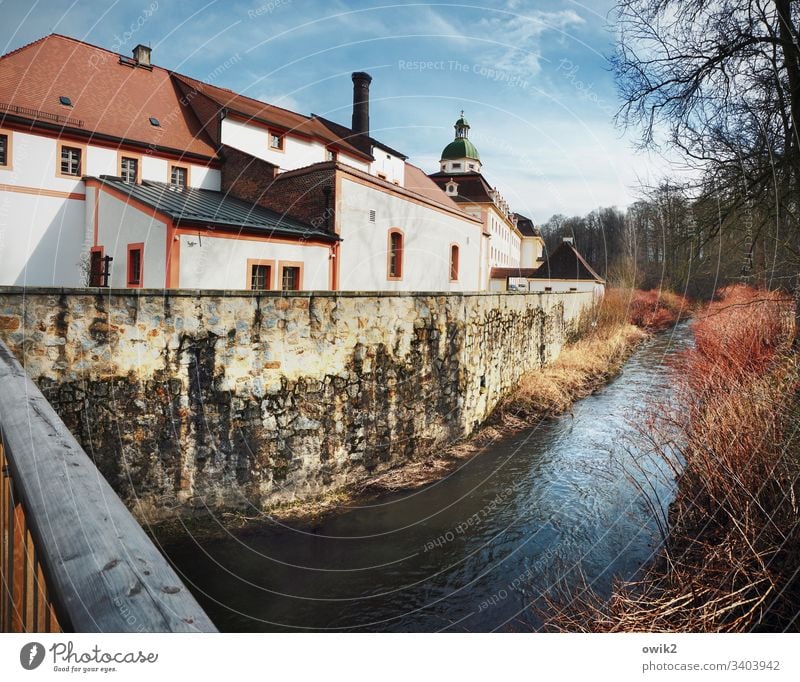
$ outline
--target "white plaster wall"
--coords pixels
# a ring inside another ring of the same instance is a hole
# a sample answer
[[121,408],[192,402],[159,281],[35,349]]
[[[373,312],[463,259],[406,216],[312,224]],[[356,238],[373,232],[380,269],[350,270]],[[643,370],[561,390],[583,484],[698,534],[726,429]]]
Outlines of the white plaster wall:
[[167,160],[150,155],[142,155],[141,174],[143,180],[147,180],[161,182],[169,182],[168,169],[169,165]]
[[604,285],[598,283],[591,280],[558,280],[536,279],[530,279],[528,282],[528,288],[530,292],[544,292],[548,286],[553,293],[559,293],[568,292],[574,289],[579,292],[592,292],[596,293],[604,291]]
[[80,264],[84,235],[84,201],[11,192],[0,192],[0,285],[42,286],[81,286]]
[[[337,208],[337,222],[343,241],[340,248],[340,289],[368,291],[474,291],[479,289],[481,225],[361,184],[342,177],[341,194]],[[403,278],[399,281],[387,280],[388,235],[390,228],[398,228],[404,232]],[[449,258],[451,243],[459,244],[459,280],[451,283],[449,279]],[[369,222],[369,210],[376,210],[376,223]]]
[[494,206],[490,206],[487,211],[487,230],[491,236],[489,243],[489,267],[519,267],[520,263],[521,247],[519,236],[509,226],[504,220],[502,215]]
[[64,178],[56,177],[57,139],[14,131],[12,138],[12,159],[13,171],[0,171],[0,183],[14,184],[26,187],[40,188],[71,193],[84,193],[84,185],[80,178]]
[[[284,137],[284,151],[276,151],[269,147],[268,130],[261,126],[252,125],[231,119],[223,119],[222,124],[222,139],[223,143],[276,165],[283,171],[295,169],[322,162],[327,160],[327,147],[320,142],[292,136],[288,133]],[[338,158],[340,162],[370,173],[370,164],[344,154],[339,154]]]
[[369,171],[372,175],[378,176],[380,174],[385,175],[388,182],[396,183],[400,186],[404,186],[405,164],[404,160],[387,152],[379,147],[373,146],[372,153],[375,160],[370,166]]
[[267,129],[261,126],[251,125],[227,118],[222,121],[222,142],[235,148],[267,161],[276,165],[282,170],[290,170],[325,161],[325,148],[322,144],[292,136],[288,133],[284,137],[284,151],[273,150],[269,146],[269,133]]
[[180,288],[247,289],[249,284],[247,263],[248,259],[274,260],[273,287],[280,290],[278,260],[303,262],[302,290],[329,290],[329,260],[330,249],[326,246],[288,244],[258,241],[241,237],[233,239],[182,234],[180,238]]
[[127,287],[127,246],[131,243],[144,243],[144,265],[142,287],[162,288],[166,284],[166,228],[163,223],[135,207],[101,191],[98,212],[98,245],[103,246],[105,250],[105,255],[113,257],[109,286],[123,288]]
[[98,176],[102,174],[114,175],[118,175],[117,158],[117,150],[103,147],[88,146],[86,163],[83,171],[83,175]]
[[191,186],[196,188],[220,191],[221,187],[221,171],[219,170],[192,164],[190,175]]
[[542,264],[538,260],[543,254],[543,245],[540,239],[533,237],[526,237],[521,239],[521,256],[520,267],[525,268],[534,268]]
[[[440,168],[442,172],[450,172],[454,174],[454,176],[458,174],[480,172],[481,168],[481,162],[477,160],[463,158],[454,160],[440,161]],[[454,164],[460,164],[458,168],[454,167]],[[470,168],[471,163],[474,167]]]

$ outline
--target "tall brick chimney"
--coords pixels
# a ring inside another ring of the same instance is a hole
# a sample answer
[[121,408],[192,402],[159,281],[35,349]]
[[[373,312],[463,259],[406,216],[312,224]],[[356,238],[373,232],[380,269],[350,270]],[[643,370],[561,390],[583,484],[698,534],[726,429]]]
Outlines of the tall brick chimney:
[[353,132],[359,135],[369,136],[369,87],[372,79],[370,75],[364,72],[352,72],[353,90],[353,96],[352,127]]

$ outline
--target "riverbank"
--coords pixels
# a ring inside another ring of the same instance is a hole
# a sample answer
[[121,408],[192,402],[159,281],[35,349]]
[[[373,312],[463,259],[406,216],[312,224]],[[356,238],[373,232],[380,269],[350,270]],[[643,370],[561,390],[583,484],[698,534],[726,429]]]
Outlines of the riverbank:
[[689,314],[689,304],[684,298],[669,293],[611,289],[601,303],[581,318],[567,344],[555,362],[538,371],[524,376],[516,390],[500,403],[486,423],[469,437],[427,457],[410,461],[358,484],[338,489],[320,497],[276,505],[256,514],[225,512],[211,516],[167,521],[155,527],[160,537],[189,532],[206,536],[216,536],[230,529],[243,529],[266,521],[307,522],[348,506],[356,505],[380,495],[405,490],[414,490],[441,479],[499,439],[509,437],[533,426],[540,421],[568,411],[575,402],[597,390],[614,378],[635,348],[654,331],[661,331]]
[[675,372],[680,386],[675,405],[655,405],[641,436],[654,446],[654,456],[667,461],[677,479],[677,494],[667,519],[669,527],[664,547],[639,581],[619,586],[608,603],[586,591],[560,603],[549,623],[557,629],[571,631],[723,632],[776,631],[795,628],[800,607],[798,497],[800,493],[800,400],[800,363],[792,344],[792,301],[776,293],[736,286],[725,289],[694,321],[695,347],[683,355]]

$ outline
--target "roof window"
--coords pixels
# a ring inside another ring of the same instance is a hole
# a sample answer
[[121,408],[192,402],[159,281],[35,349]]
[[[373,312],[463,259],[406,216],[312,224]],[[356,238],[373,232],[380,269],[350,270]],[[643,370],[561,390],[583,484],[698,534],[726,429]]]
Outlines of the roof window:
[[149,117],[149,121],[152,126],[156,127],[160,127],[160,123],[158,119],[154,117]]
[[70,98],[66,96],[60,96],[59,98],[60,104],[70,107],[72,106],[72,102]]

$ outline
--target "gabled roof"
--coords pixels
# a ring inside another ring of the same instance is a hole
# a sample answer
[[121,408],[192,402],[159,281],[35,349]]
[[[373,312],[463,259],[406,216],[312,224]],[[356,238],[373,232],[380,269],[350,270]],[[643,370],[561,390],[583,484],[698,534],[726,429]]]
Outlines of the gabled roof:
[[571,242],[562,242],[547,258],[531,277],[539,279],[591,280],[599,282],[605,282],[591,267],[577,250]]
[[429,175],[430,179],[443,189],[451,180],[457,184],[457,195],[451,197],[458,203],[495,203],[491,195],[492,188],[481,173],[471,172],[460,174],[438,172]]
[[[99,138],[106,136],[122,141],[211,158],[216,157],[216,150],[189,106],[181,104],[180,94],[168,71],[159,67],[145,68],[122,64],[119,54],[58,34],[51,34],[33,43],[0,57],[0,121],[17,119],[32,120],[37,124],[54,126],[80,134]],[[63,106],[58,100],[62,95],[70,98],[73,106]],[[151,126],[150,117],[157,119],[161,126]]]
[[372,137],[358,134],[350,128],[312,113],[312,116],[329,130],[337,139],[342,140],[358,148],[364,153],[372,156],[371,146],[376,146],[397,157],[406,160],[408,157]]
[[358,147],[349,140],[336,135],[316,117],[310,117],[236,93],[228,89],[206,83],[181,74],[173,73],[174,77],[185,96],[191,100],[198,92],[216,105],[218,111],[222,109],[236,113],[249,120],[254,120],[274,126],[280,130],[319,139],[323,143],[339,146],[345,151],[359,158],[365,157],[372,161],[372,156]]
[[338,240],[337,236],[299,220],[251,203],[240,200],[222,192],[192,188],[179,189],[164,183],[145,181],[140,184],[128,183],[117,177],[101,175],[97,180],[136,201],[151,207],[163,215],[180,222],[224,227],[249,231],[309,239],[314,238],[333,242]]

